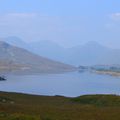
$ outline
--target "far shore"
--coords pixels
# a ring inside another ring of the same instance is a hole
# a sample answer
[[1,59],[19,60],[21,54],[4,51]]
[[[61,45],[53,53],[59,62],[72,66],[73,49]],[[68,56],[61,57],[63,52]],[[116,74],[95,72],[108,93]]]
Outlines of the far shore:
[[91,71],[94,72],[98,74],[102,74],[109,75],[113,76],[120,77],[120,72],[107,71],[104,71],[95,70]]

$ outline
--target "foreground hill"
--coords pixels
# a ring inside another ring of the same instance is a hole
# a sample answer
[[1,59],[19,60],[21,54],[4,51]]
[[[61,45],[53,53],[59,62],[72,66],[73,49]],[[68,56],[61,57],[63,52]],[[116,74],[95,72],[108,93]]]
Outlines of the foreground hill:
[[29,95],[22,94],[10,93],[0,92],[0,120],[120,120],[120,96],[110,95],[87,95],[75,98],[68,98],[60,96],[52,96],[54,97]]
[[4,42],[0,42],[0,71],[15,72],[19,72],[23,73],[27,72],[28,73],[32,72],[39,73],[55,73],[69,71],[75,70],[76,68],[72,66],[58,62],[54,61],[51,60],[37,55],[30,52],[24,49],[10,45],[9,44]]

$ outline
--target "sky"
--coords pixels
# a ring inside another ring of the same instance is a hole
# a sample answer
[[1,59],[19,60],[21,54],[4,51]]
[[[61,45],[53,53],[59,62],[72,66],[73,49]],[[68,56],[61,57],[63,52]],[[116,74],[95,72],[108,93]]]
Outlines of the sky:
[[70,47],[72,46],[84,44],[90,41],[96,41],[106,46],[114,48],[120,48],[120,0],[0,0],[0,37],[16,36],[21,38],[22,39],[27,42],[45,40],[55,41],[57,43],[66,47]]

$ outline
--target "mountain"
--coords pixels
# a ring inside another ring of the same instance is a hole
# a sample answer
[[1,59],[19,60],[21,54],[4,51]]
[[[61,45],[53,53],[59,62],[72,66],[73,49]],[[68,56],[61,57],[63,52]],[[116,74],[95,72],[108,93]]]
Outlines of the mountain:
[[22,40],[21,38],[14,36],[8,36],[10,37],[2,38],[0,40],[8,43],[11,45],[12,45],[22,48],[26,49],[31,52],[36,54],[42,56],[49,58],[53,60],[59,61],[63,61],[63,59],[67,59],[63,56],[66,56],[66,49],[63,47],[52,41],[45,40],[37,41],[39,42],[34,41],[36,42],[31,42],[27,43]]
[[7,36],[9,37],[1,38],[0,39],[0,40],[8,43],[11,45],[17,46],[18,47],[27,49],[31,49],[29,45],[30,44],[28,44],[21,39],[21,38],[14,36]]
[[[107,55],[108,57],[107,53],[111,50],[109,49],[108,48],[103,46],[96,42],[92,41],[85,44],[86,45],[78,46],[74,47],[69,49],[68,57],[69,61],[69,64],[82,65],[92,65],[99,64],[103,64],[107,62],[107,64],[109,63],[109,59],[107,59]],[[107,61],[105,62],[104,60],[106,59]]]
[[61,46],[54,42],[46,40],[37,42],[26,43],[19,38],[15,37],[7,37],[9,38],[5,38],[6,42],[11,43],[9,44],[24,48],[34,53],[51,59],[56,61],[60,61],[64,63],[73,65],[77,66],[82,65],[87,65],[104,64],[120,64],[120,50],[118,49],[113,49],[106,47],[102,45],[97,42],[93,41],[91,41],[83,45],[79,45],[71,48],[65,48]]
[[[79,65],[87,65],[104,64],[116,64],[120,63],[119,60],[120,62],[120,57],[119,57],[120,53],[120,50],[115,50],[105,47],[98,43],[93,41],[91,41],[83,45],[79,45],[71,48],[64,48],[53,42],[49,41],[42,41],[35,43],[36,42],[32,43],[32,45],[34,53],[40,54],[46,57],[50,58],[54,60],[56,60],[69,64],[78,66]],[[118,60],[115,58],[119,58]]]
[[[103,64],[107,65],[112,64],[120,64],[120,50],[118,49],[112,49],[104,46],[96,42],[93,41],[89,42],[86,44],[82,46],[78,46],[70,49],[71,52],[69,54],[68,60],[69,59],[71,60],[67,63],[71,64],[76,65],[74,64],[79,65],[88,65]],[[73,56],[75,57],[72,57]]]
[[79,45],[72,48],[65,48],[60,46],[53,42],[49,41],[45,41],[43,42],[41,41],[35,44],[32,44],[31,48],[33,48],[34,53],[40,54],[46,57],[69,64],[77,66],[82,65],[89,65],[102,64],[106,65],[113,64],[120,64],[120,49],[115,49],[109,48],[98,43],[99,42],[91,41],[83,45]]
[[9,44],[5,42],[2,42],[1,40],[0,45],[0,71],[16,72],[25,73],[25,72],[30,73],[55,73],[69,71],[75,70],[76,68],[72,66],[58,62],[42,57],[32,53],[22,48],[16,47]]
[[63,47],[52,41],[45,40],[43,41],[29,43],[30,47],[31,46],[33,52],[39,55],[42,55],[43,56],[54,60],[63,61],[63,59],[66,54],[66,49]]

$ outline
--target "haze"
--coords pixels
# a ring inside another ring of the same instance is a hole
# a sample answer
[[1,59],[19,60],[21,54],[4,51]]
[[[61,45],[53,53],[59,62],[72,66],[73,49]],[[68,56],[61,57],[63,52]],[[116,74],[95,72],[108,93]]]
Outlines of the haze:
[[62,0],[58,1],[54,0],[22,0],[18,1],[14,0],[1,0],[0,3],[0,36],[3,37],[12,36],[16,36],[21,38],[25,41],[27,42],[34,41],[47,40],[54,41],[66,47],[76,46],[75,45],[87,43],[89,41],[96,41],[106,46],[108,46],[114,48],[120,48],[119,46],[120,42],[120,33],[119,35],[120,27],[120,1],[116,0],[99,0],[101,1],[95,0]]

